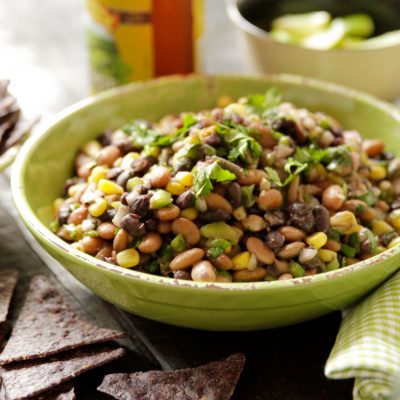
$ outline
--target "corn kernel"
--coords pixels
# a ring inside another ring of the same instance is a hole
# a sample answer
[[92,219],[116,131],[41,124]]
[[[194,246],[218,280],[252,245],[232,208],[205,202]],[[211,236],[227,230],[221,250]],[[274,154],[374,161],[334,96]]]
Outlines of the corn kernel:
[[65,200],[62,198],[57,198],[53,203],[53,212],[55,216],[57,216],[61,207]]
[[247,213],[244,207],[242,206],[240,206],[233,211],[233,215],[238,221],[242,221],[243,220],[247,217]]
[[318,251],[318,255],[320,259],[324,262],[328,262],[328,263],[337,258],[337,254],[333,251],[325,249],[319,249]]
[[182,194],[185,190],[185,189],[184,185],[179,182],[174,181],[170,181],[167,185],[166,188],[167,192],[168,192],[174,195],[178,195]]
[[121,194],[124,192],[123,188],[119,185],[109,180],[105,179],[101,179],[98,184],[98,189],[102,191],[103,193],[108,194]]
[[198,211],[193,207],[194,208],[189,208],[181,210],[180,215],[183,219],[184,218],[191,220],[191,221],[196,219],[198,215]]
[[139,264],[140,258],[138,251],[132,248],[130,248],[120,252],[116,255],[117,262],[119,266],[126,268],[130,268],[134,267]]
[[125,170],[130,168],[133,161],[140,156],[139,153],[135,152],[129,152],[122,158],[121,162],[120,167]]
[[326,265],[326,270],[328,271],[332,271],[337,269],[341,267],[340,266],[339,262],[336,257],[335,259],[330,262]]
[[117,209],[121,206],[121,202],[119,201],[112,201],[114,202],[110,202],[112,203],[110,204],[112,208]]
[[232,260],[234,265],[232,269],[235,270],[240,270],[245,269],[248,267],[250,259],[250,253],[247,251],[243,251],[245,252],[242,252],[233,257]]
[[400,229],[400,209],[397,209],[393,211],[389,214],[388,221],[395,229]]
[[359,226],[357,220],[355,216],[352,212],[348,211],[343,211],[337,213],[330,218],[330,223],[332,227],[338,230],[343,234],[349,234],[358,232],[358,231],[363,228]]
[[68,188],[68,196],[70,197],[74,197],[77,192],[85,186],[85,183],[78,183],[74,185],[73,185]]
[[307,237],[306,240],[306,241],[309,246],[313,246],[319,249],[324,246],[327,242],[327,235],[323,232],[318,232],[314,234]]
[[394,231],[393,230],[393,228],[386,222],[382,220],[373,220],[372,223],[372,231],[375,235],[380,236],[388,232]]
[[180,183],[186,187],[191,187],[193,184],[193,175],[191,172],[185,171],[179,171],[175,176],[176,181]]
[[96,158],[102,148],[101,144],[96,140],[92,140],[88,142],[82,147],[82,151],[86,154],[91,157]]
[[148,145],[146,145],[142,153],[146,156],[151,156],[157,158],[160,154],[160,148],[156,146]]
[[398,238],[393,239],[389,244],[387,247],[389,249],[400,245],[400,237],[396,237]]
[[143,180],[141,178],[137,177],[134,177],[128,180],[126,185],[128,193],[129,192],[131,192],[135,186],[141,185],[143,184]]
[[217,101],[217,107],[222,108],[223,108],[230,104],[233,100],[230,96],[224,95],[222,96],[220,96]]
[[232,245],[230,245],[224,249],[224,253],[229,254],[230,253],[232,249]]
[[95,202],[89,206],[89,213],[94,217],[98,217],[102,215],[107,209],[107,204],[106,200],[102,198],[98,198]]
[[88,178],[88,182],[91,183],[98,183],[101,179],[105,179],[107,175],[108,168],[104,166],[96,166],[98,167],[94,167],[89,177]]
[[382,180],[386,178],[386,169],[382,166],[378,164],[376,164],[371,166],[370,175],[370,179],[375,181]]

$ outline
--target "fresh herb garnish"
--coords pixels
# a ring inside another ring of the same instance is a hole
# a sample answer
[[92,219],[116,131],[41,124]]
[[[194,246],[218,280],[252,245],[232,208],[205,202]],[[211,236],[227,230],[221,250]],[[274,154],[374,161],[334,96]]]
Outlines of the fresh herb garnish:
[[344,145],[340,146],[328,148],[326,157],[329,161],[327,166],[327,170],[339,173],[343,172],[344,168],[352,166],[352,160],[351,153],[348,147]]
[[215,259],[223,253],[225,249],[230,248],[231,244],[228,240],[222,239],[215,239],[211,244],[211,245],[207,252],[209,256],[213,259]]
[[143,147],[147,145],[150,145],[163,147],[170,146],[184,136],[187,132],[197,121],[196,115],[189,113],[183,114],[182,120],[183,126],[171,134],[166,135],[160,133],[153,129],[149,128],[144,124],[139,121],[135,121],[126,125],[121,129],[131,137],[135,146],[139,147]]
[[247,186],[241,186],[242,200],[242,204],[245,208],[249,208],[253,206],[256,202],[257,198],[253,193],[255,186],[256,185],[251,185]]
[[368,206],[372,206],[373,205],[377,202],[378,198],[377,197],[373,191],[367,191],[367,192],[361,195],[356,196],[356,198],[365,202]]
[[378,246],[378,240],[377,238],[370,229],[366,228],[363,228],[363,233],[364,231],[371,245],[371,253],[374,253]]
[[212,181],[221,182],[227,181],[231,181],[236,179],[236,175],[229,171],[221,167],[215,160],[214,162],[204,167],[197,168],[193,171],[194,175],[194,187],[196,192],[196,196],[204,196],[211,192],[213,188]]
[[229,126],[225,124],[218,124],[218,132],[222,134],[223,139],[226,145],[230,148],[227,158],[231,161],[236,161],[240,159],[247,164],[252,164],[262,155],[262,146],[249,134],[249,130],[245,127],[241,125],[230,123]]
[[304,147],[297,147],[294,155],[293,158],[300,162],[305,163],[312,164],[316,164],[320,162],[326,157],[328,153],[326,149],[324,149],[316,148],[315,146],[311,145],[312,146]]
[[288,177],[282,182],[277,172],[273,168],[267,167],[265,169],[270,179],[273,183],[279,187],[284,187],[290,183],[299,175],[305,170],[307,169],[308,165],[307,163],[302,163],[298,161],[293,158],[289,158],[287,162],[284,167],[284,171],[288,173]]
[[341,251],[345,256],[353,258],[357,253],[357,249],[348,245],[342,243],[341,247]]
[[255,114],[262,115],[267,111],[278,106],[282,101],[282,97],[279,89],[275,87],[271,87],[271,88],[267,90],[265,94],[255,94],[247,96],[246,100],[246,104],[250,112]]

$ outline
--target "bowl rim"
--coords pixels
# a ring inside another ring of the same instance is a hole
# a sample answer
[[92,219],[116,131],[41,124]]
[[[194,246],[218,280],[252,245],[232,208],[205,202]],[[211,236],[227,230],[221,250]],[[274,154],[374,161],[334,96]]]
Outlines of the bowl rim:
[[263,40],[268,41],[287,49],[297,49],[300,51],[318,54],[328,53],[331,54],[354,54],[358,55],[361,53],[377,53],[389,49],[399,47],[400,49],[400,44],[392,44],[380,47],[374,48],[349,49],[337,48],[326,50],[307,48],[294,44],[280,42],[274,39],[270,33],[258,27],[243,17],[243,16],[239,10],[238,3],[244,0],[226,0],[226,7],[227,13],[231,21],[244,31]]
[[74,262],[80,261],[90,267],[101,268],[105,272],[116,273],[138,282],[171,287],[182,287],[200,290],[239,291],[280,290],[284,288],[302,285],[313,285],[360,271],[372,266],[376,263],[400,254],[400,246],[389,249],[368,259],[340,269],[309,276],[284,280],[240,283],[236,282],[229,283],[215,282],[211,283],[180,280],[174,278],[164,277],[121,267],[102,261],[76,249],[53,233],[50,229],[41,222],[29,205],[27,200],[22,182],[31,156],[45,139],[64,119],[73,117],[76,112],[89,108],[98,103],[141,88],[149,88],[161,86],[167,83],[177,83],[189,80],[205,80],[208,84],[220,80],[249,80],[255,82],[269,83],[280,82],[300,86],[305,86],[338,94],[369,104],[388,114],[400,123],[400,111],[396,107],[365,93],[336,84],[299,76],[286,74],[279,74],[259,76],[239,75],[194,75],[184,76],[177,75],[159,78],[143,82],[137,82],[110,89],[97,95],[86,98],[68,107],[39,128],[23,145],[17,156],[11,171],[11,187],[14,203],[21,219],[39,242],[47,244],[53,252],[58,253],[63,252],[63,256]]

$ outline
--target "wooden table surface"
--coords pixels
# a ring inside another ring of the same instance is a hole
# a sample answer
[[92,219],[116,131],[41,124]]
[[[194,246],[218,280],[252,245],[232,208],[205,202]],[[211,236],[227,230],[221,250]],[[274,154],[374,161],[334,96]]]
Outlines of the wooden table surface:
[[[233,399],[304,400],[351,400],[352,381],[328,381],[323,374],[324,364],[333,345],[340,322],[340,313],[336,312],[328,316],[295,326],[272,330],[244,333],[218,333],[198,331],[168,326],[128,314],[104,302],[89,292],[57,263],[40,250],[35,242],[20,224],[11,201],[8,183],[8,177],[5,173],[0,179],[0,268],[13,266],[19,269],[22,275],[11,316],[15,320],[30,276],[37,274],[45,274],[53,277],[72,306],[80,312],[100,325],[124,329],[130,337],[122,343],[129,351],[128,355],[122,360],[84,375],[76,383],[77,399],[108,399],[94,390],[106,372],[113,371],[134,371],[164,368],[168,370],[193,366],[225,357],[234,352],[243,352],[248,359]],[[12,78],[12,89],[19,99],[24,109],[31,114],[42,114],[44,119],[68,105],[86,96],[88,92],[84,28],[85,15],[81,0],[43,0],[39,3],[27,0],[18,0],[0,8],[0,77]],[[236,51],[231,27],[225,15],[222,0],[208,0],[204,68],[208,72],[241,72],[244,68]]]

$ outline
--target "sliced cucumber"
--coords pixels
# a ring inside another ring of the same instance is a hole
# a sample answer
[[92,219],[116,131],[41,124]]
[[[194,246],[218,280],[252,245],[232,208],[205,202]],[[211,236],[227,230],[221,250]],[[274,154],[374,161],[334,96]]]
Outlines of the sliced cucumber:
[[286,31],[295,41],[299,41],[309,35],[320,31],[326,28],[331,20],[331,15],[325,11],[314,12],[301,14],[288,14],[278,18],[273,21],[272,28],[273,29]]

